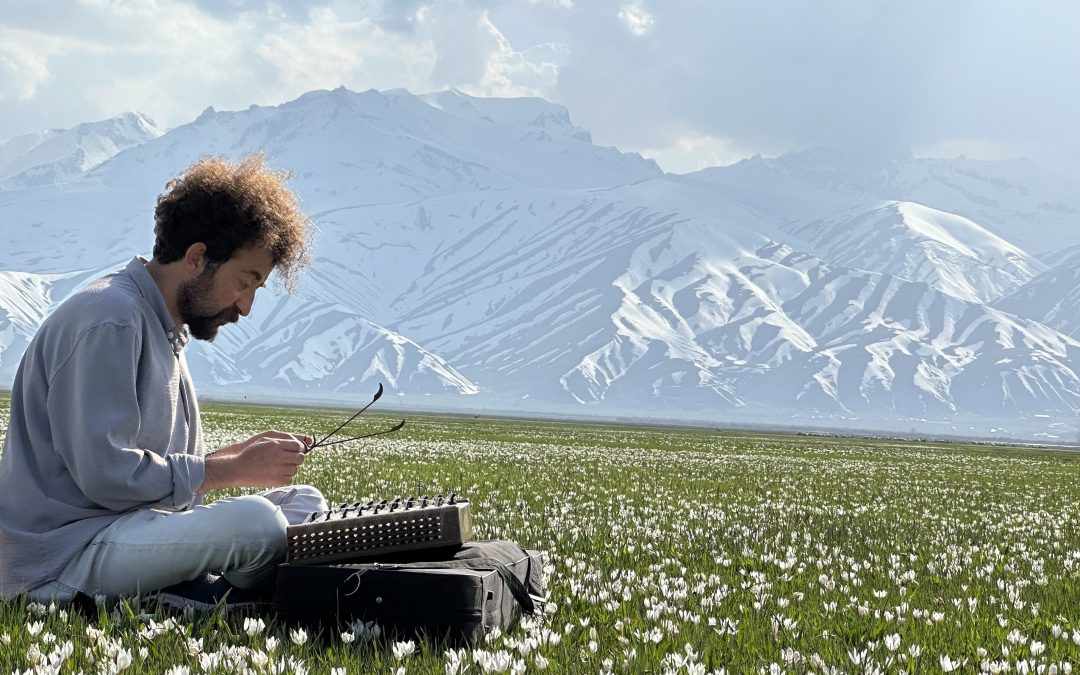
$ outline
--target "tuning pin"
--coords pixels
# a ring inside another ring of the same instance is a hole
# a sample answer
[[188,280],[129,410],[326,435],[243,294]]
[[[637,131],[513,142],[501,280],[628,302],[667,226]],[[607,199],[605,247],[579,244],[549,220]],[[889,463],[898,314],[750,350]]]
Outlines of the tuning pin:
[[412,509],[414,502],[414,497],[410,496],[407,500],[404,507],[406,510],[411,509]]
[[456,492],[452,492],[449,499],[448,504],[452,505],[456,504],[457,500],[457,496]]

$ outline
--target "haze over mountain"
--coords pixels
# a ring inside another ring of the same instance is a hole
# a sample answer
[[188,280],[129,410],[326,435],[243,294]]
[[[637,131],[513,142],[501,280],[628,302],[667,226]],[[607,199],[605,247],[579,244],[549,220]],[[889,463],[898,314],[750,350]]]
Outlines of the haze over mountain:
[[[596,146],[563,107],[537,99],[481,99],[450,91],[417,97],[403,90],[361,92],[315,91],[280,106],[221,113],[210,108],[191,123],[146,138],[78,174],[38,172],[40,180],[0,183],[0,385],[10,384],[20,354],[43,317],[75,287],[151,248],[153,198],[177,171],[207,153],[234,157],[264,148],[271,164],[296,171],[293,184],[318,227],[313,264],[296,298],[260,295],[250,318],[224,329],[216,343],[192,343],[187,354],[200,390],[206,394],[348,401],[367,397],[381,380],[405,405],[678,420],[902,429],[1071,439],[1080,401],[1078,316],[1066,301],[1078,289],[1071,258],[1056,257],[1067,243],[1078,243],[1074,184],[1026,160],[999,162],[848,157],[820,150],[674,177],[636,154]],[[5,167],[30,161],[32,142],[0,144]]]

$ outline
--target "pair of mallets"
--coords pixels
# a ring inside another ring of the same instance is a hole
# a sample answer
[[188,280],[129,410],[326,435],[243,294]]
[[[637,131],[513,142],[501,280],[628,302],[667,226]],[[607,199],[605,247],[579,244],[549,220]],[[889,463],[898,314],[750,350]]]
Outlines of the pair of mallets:
[[[381,398],[383,391],[383,386],[380,382],[378,389],[371,402],[366,405],[358,411],[351,417],[332,431],[305,449],[304,454],[316,448],[351,442],[382,435],[393,433],[403,428],[405,424],[405,419],[388,429],[359,436],[330,441],[329,439],[350,423],[373,404]],[[315,433],[311,437],[315,439]]]

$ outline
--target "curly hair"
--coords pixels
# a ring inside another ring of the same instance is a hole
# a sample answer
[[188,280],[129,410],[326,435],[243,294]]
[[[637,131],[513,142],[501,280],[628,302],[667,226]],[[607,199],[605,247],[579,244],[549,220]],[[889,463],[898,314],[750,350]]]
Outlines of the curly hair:
[[281,281],[290,293],[296,292],[296,273],[309,264],[310,220],[300,211],[298,198],[286,185],[290,173],[267,168],[264,153],[260,152],[242,158],[234,163],[220,157],[203,157],[168,183],[156,202],[153,257],[160,263],[179,261],[193,243],[202,242],[207,246],[206,257],[215,266],[229,260],[238,249],[256,246],[269,248]]

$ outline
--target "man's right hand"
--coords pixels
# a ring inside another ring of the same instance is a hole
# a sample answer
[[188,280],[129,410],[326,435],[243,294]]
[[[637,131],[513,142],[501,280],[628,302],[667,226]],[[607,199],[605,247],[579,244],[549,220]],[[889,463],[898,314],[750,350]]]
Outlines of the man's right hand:
[[207,457],[205,461],[206,475],[199,491],[204,493],[216,489],[231,487],[275,487],[291,483],[304,459],[304,451],[310,444],[310,438],[276,431],[268,431],[256,435],[243,442],[229,446],[229,453],[221,456],[213,455]]

